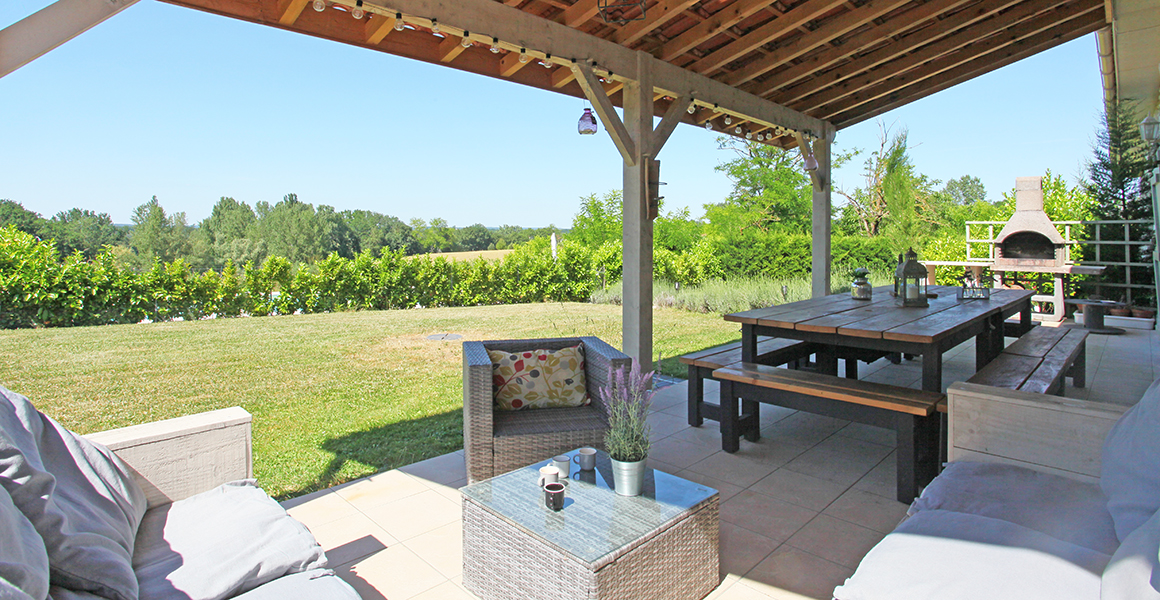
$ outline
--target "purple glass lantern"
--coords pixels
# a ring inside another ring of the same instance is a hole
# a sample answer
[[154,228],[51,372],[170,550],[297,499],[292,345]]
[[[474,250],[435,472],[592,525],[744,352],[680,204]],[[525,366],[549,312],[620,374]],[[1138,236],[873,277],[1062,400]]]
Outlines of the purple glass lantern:
[[578,123],[578,130],[580,135],[591,135],[597,133],[597,121],[595,116],[590,108],[586,108]]

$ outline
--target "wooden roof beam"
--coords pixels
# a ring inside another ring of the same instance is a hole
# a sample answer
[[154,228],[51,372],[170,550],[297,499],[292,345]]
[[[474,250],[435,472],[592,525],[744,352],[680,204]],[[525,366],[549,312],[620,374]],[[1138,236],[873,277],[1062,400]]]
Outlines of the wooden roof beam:
[[742,21],[757,12],[770,6],[769,0],[738,0],[732,4],[714,14],[704,21],[690,28],[663,45],[654,55],[667,62],[687,52],[691,49]]
[[[691,64],[688,68],[697,73],[709,73],[767,44],[845,4],[847,0],[807,0],[793,9],[758,27]],[[867,5],[871,10],[889,2],[898,3],[906,0],[872,0]],[[818,44],[837,37],[838,33]],[[811,40],[816,33],[812,33],[808,36]],[[859,9],[856,13],[862,14]]]
[[[905,37],[896,44],[889,44],[836,69],[836,73],[827,73],[778,93],[776,97],[780,99],[793,97],[798,105],[798,99],[805,99],[805,106],[815,108],[933,59],[972,44],[981,39],[1003,31],[1010,26],[1045,10],[1078,0],[1052,0],[1042,3],[1017,2],[1013,0],[988,0],[968,10],[962,20],[973,20],[974,24],[951,33],[941,21]],[[1000,16],[996,7],[1002,5],[1015,5]],[[867,65],[882,65],[857,77],[849,77],[868,70]],[[972,19],[983,10],[989,16],[984,19]],[[809,95],[820,92],[823,96],[817,101]],[[936,42],[924,44],[934,38]],[[896,46],[904,48],[898,53]],[[909,54],[904,52],[916,49]]]
[[461,54],[466,49],[462,44],[463,38],[449,35],[439,44],[437,52],[439,61],[445,63],[449,63]]
[[[776,49],[761,59],[754,61],[732,73],[727,74],[721,79],[731,85],[737,85],[751,80],[844,35],[909,3],[910,0],[871,0],[862,6],[829,20],[807,35]],[[711,55],[692,65],[693,71],[704,72],[725,65],[716,60],[710,61]],[[711,67],[707,69],[696,68],[703,63]]]
[[298,18],[310,0],[279,0],[279,6],[281,14],[278,23],[282,25],[292,25]]
[[840,44],[808,58],[778,73],[775,79],[779,87],[783,88],[796,82],[803,78],[820,72],[872,45],[915,28],[939,15],[959,7],[975,0],[933,0],[911,8],[893,17],[881,24],[842,40]]
[[896,98],[863,112],[852,110],[838,116],[842,129],[880,115],[893,109],[941,91],[963,82],[1003,67],[1033,55],[1099,30],[1106,25],[1102,16],[1088,13],[1080,18],[1013,44],[1003,50],[1001,59],[979,63],[975,62],[963,64],[936,77],[910,85],[900,91]]
[[650,32],[661,27],[674,18],[680,16],[684,11],[701,0],[662,0],[646,11],[645,19],[631,22],[614,34],[611,39],[619,44],[629,46]]
[[379,44],[387,35],[393,31],[396,21],[395,16],[389,16],[376,13],[371,13],[366,24],[366,39],[368,44],[375,45]]
[[1034,39],[1039,36],[1057,37],[1061,31],[1067,31],[1075,26],[1067,23],[1094,13],[1102,14],[1102,2],[1098,0],[1075,2],[1004,28],[1002,32],[964,47],[958,52],[922,59],[911,59],[907,61],[914,69],[902,73],[897,77],[882,81],[875,85],[860,86],[859,91],[836,103],[821,103],[811,98],[807,99],[811,105],[816,103],[822,113],[829,115],[841,114],[876,99],[897,94],[899,89],[921,82],[960,66],[975,63],[979,58],[999,51],[1027,39]]
[[58,0],[40,10],[0,30],[0,78],[47,53],[137,2],[139,0]]
[[569,27],[575,27],[582,24],[596,16],[598,11],[597,0],[579,0],[574,4],[565,10],[557,19],[558,22]]

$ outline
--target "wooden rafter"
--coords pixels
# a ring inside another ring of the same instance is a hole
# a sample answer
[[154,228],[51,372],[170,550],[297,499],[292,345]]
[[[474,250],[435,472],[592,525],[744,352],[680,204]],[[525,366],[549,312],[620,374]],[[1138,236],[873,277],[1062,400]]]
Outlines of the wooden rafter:
[[709,39],[733,26],[757,12],[770,6],[769,0],[739,0],[714,14],[713,16],[692,27],[664,44],[654,55],[665,61],[670,61]]
[[913,83],[901,89],[886,102],[868,107],[864,104],[857,109],[838,116],[842,127],[850,126],[961,83],[1101,29],[1106,26],[1103,15],[1090,12],[1078,18],[1036,35],[1014,43],[1002,50],[1000,54],[991,61],[966,63],[945,72],[936,77]]
[[679,16],[686,10],[701,0],[662,0],[655,5],[647,9],[645,19],[631,22],[614,34],[612,38],[615,42],[624,45],[631,45],[650,32],[661,27],[674,18]]
[[[737,85],[751,80],[840,37],[908,3],[911,0],[871,0],[862,6],[850,11],[827,22],[800,39],[782,46],[760,59],[752,62],[726,76],[722,80],[731,85]],[[692,69],[699,72],[705,72],[724,64],[708,60],[718,53],[714,53],[692,65]],[[703,62],[707,68],[702,69],[696,68]]]
[[[836,8],[845,5],[847,0],[807,0],[793,9],[756,28],[738,39],[714,51],[687,67],[694,72],[709,73],[777,39]],[[872,0],[868,5],[872,9],[886,3],[897,3],[901,0]],[[862,14],[859,9],[851,12]],[[841,34],[837,33],[826,41]],[[870,19],[852,25],[856,26]]]
[[551,78],[551,86],[554,88],[559,89],[576,80],[576,75],[570,67],[559,67],[552,71]]
[[310,0],[280,0],[281,16],[278,21],[280,25],[292,25],[298,18]]
[[[909,67],[915,64],[947,53],[1004,30],[1008,26],[1039,11],[1071,0],[1053,0],[1048,4],[1020,3],[1016,0],[986,0],[981,3],[905,36],[896,42],[888,44],[835,69],[787,89],[779,90],[775,97],[782,100],[791,97],[796,101],[821,90],[853,89],[857,85],[854,81],[864,81],[873,75],[854,76],[883,64],[888,69],[874,72],[884,75],[865,84],[871,85],[898,72],[894,65]],[[756,93],[766,89],[777,89],[767,83],[752,89]],[[1009,11],[1000,18],[997,13],[1008,6]]]
[[579,0],[574,4],[568,8],[557,18],[557,22],[570,27],[575,27],[588,21],[594,17],[598,11],[597,0]]
[[396,17],[377,14],[370,14],[366,26],[366,39],[368,44],[375,45],[379,44],[393,29],[396,23]]
[[137,2],[139,0],[58,0],[38,11],[0,30],[0,78],[5,76],[84,32]]
[[922,58],[906,57],[905,62],[910,68],[892,63],[886,66],[900,74],[897,79],[884,80],[874,85],[861,86],[854,94],[844,95],[840,103],[823,102],[812,97],[807,99],[808,103],[817,107],[826,115],[834,115],[844,113],[873,100],[897,93],[898,89],[918,83],[1027,39],[1042,34],[1050,38],[1058,36],[1059,30],[1069,30],[1067,22],[1102,10],[1102,2],[1086,0],[1082,2],[1072,2],[1004,29],[1001,33],[973,43],[955,52],[926,56]]
[[448,36],[439,44],[438,53],[440,62],[449,63],[461,54],[466,49],[462,44],[462,38],[454,36]]
[[778,73],[775,79],[779,87],[789,86],[804,78],[820,72],[885,39],[889,39],[915,28],[944,13],[955,9],[974,0],[933,0],[902,12],[883,23],[843,39],[841,43],[806,59]]

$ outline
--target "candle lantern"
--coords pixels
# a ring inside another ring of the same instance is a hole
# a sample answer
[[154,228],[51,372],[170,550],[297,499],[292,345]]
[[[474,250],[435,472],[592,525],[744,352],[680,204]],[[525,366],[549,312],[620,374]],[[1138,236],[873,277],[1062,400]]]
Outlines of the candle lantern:
[[904,307],[928,307],[926,278],[927,272],[926,267],[917,261],[917,255],[911,247],[905,254],[899,256],[899,263],[896,270],[894,280],[894,293],[897,303]]

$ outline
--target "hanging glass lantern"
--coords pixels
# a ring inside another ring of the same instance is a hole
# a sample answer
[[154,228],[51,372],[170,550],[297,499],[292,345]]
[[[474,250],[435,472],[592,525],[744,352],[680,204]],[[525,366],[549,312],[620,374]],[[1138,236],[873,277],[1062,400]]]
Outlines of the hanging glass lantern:
[[899,256],[899,263],[896,269],[894,280],[894,295],[898,304],[904,307],[928,307],[927,290],[927,268],[917,260],[917,255],[911,247],[905,254]]
[[591,135],[597,133],[597,121],[590,108],[585,108],[583,113],[578,122],[578,132],[582,135]]

